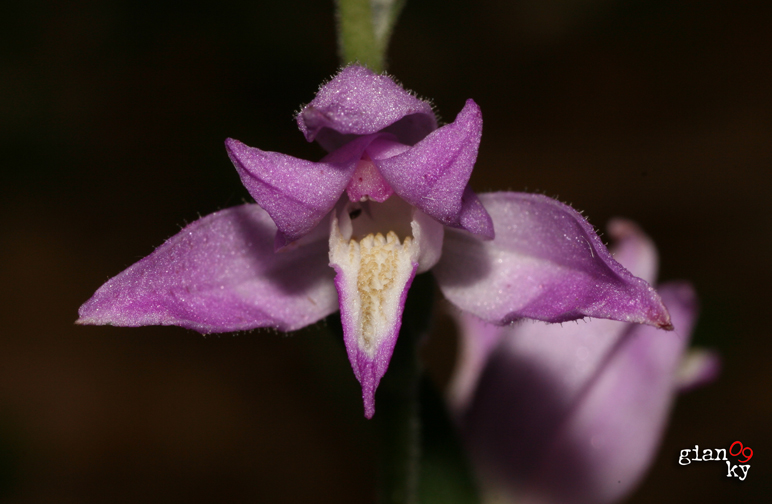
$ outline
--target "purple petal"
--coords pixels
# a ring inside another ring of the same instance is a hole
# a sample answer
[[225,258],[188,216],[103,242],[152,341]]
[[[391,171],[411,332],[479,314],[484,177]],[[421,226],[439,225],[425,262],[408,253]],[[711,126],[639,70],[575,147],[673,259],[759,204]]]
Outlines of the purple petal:
[[318,163],[299,159],[284,154],[264,151],[248,146],[234,139],[227,139],[225,143],[227,151],[245,186],[257,203],[270,214],[278,228],[275,245],[278,249],[300,238],[316,226],[331,210],[345,189],[365,149],[374,137],[362,137],[327,156]]
[[79,310],[79,324],[130,326],[157,325],[177,325],[204,333],[237,331],[261,327],[271,327],[284,331],[295,330],[315,322],[339,309],[333,282],[333,271],[328,266],[327,222],[323,224],[322,234],[312,233],[318,240],[277,253],[273,249],[273,237],[277,229],[268,214],[256,205],[250,204],[219,211],[196,221],[168,240],[151,254],[107,282]]
[[586,220],[569,206],[542,195],[519,193],[493,193],[480,196],[492,218],[496,229],[496,240],[484,241],[465,233],[447,231],[441,260],[433,271],[443,294],[455,305],[492,323],[505,324],[521,318],[530,318],[551,322],[561,322],[586,317],[594,317],[649,324],[664,328],[671,327],[668,313],[654,289],[643,280],[635,277],[614,260]]
[[677,386],[676,371],[691,331],[696,312],[694,294],[689,285],[677,284],[662,287],[662,297],[671,312],[676,331],[669,333],[650,327],[600,320],[562,326],[524,323],[509,329],[506,341],[494,354],[480,381],[477,395],[466,419],[464,433],[483,474],[524,501],[545,501],[575,503],[601,503],[615,501],[631,490],[643,475],[655,452]]
[[374,160],[378,160],[390,158],[398,155],[410,149],[410,146],[399,142],[397,140],[393,135],[387,134],[383,134],[369,144],[366,150],[370,158]]
[[319,90],[315,97],[297,116],[298,125],[308,141],[317,140],[327,151],[332,151],[349,141],[353,135],[367,135],[382,131],[393,133],[402,144],[413,145],[437,127],[435,117],[430,104],[417,98],[387,76],[376,74],[364,67],[352,65],[345,68]]
[[398,155],[381,159],[377,155],[373,159],[381,173],[395,192],[406,201],[447,226],[464,229],[487,238],[493,238],[493,225],[487,212],[467,184],[476,160],[482,129],[482,118],[480,109],[473,100],[468,100],[454,122],[434,131],[410,149]]
[[458,225],[451,226],[469,231],[485,240],[491,240],[495,238],[494,225],[491,217],[474,191],[467,185],[464,190],[462,197],[462,205]]

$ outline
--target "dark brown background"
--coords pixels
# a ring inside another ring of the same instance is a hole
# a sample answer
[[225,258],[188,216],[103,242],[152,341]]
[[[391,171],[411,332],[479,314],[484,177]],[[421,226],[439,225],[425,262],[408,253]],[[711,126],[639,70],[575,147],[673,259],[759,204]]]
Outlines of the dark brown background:
[[[75,327],[76,310],[102,282],[149,252],[186,222],[248,198],[221,145],[227,135],[262,148],[317,160],[322,151],[304,142],[291,117],[337,67],[330,0],[236,2],[160,1],[143,8],[138,1],[73,1],[17,1],[4,6],[0,21],[0,270],[0,499],[4,502],[368,502],[374,487],[373,427],[362,418],[358,387],[343,352],[321,326],[287,337],[269,331],[208,337],[176,328],[131,329]],[[632,502],[751,502],[770,492],[770,303],[772,216],[769,195],[772,166],[771,11],[766,1],[609,0],[537,1],[410,0],[393,39],[390,69],[407,87],[433,99],[445,120],[452,120],[469,96],[482,106],[486,126],[473,185],[477,190],[537,190],[575,204],[600,228],[614,215],[636,219],[654,238],[661,249],[661,278],[692,280],[704,305],[695,342],[719,348],[726,362],[720,382],[680,398],[658,459]],[[678,450],[689,446],[722,447],[737,439],[755,449],[749,478],[743,482],[729,480],[720,464],[676,465]],[[454,348],[452,334],[436,334],[425,353],[437,378],[447,377]]]

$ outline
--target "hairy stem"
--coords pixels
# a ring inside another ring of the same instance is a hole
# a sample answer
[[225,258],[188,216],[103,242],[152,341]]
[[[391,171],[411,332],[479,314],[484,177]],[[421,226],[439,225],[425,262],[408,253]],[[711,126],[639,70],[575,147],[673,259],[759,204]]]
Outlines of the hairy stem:
[[383,72],[386,68],[386,53],[390,37],[399,14],[406,0],[336,0],[336,10],[339,56],[343,65],[357,62],[377,72]]
[[419,395],[422,375],[418,358],[419,343],[428,330],[431,316],[431,305],[434,292],[432,278],[426,274],[415,277],[405,307],[399,338],[386,375],[383,379],[378,390],[376,418],[381,436],[381,459],[382,463],[381,504],[414,504],[418,502],[419,471],[421,452],[421,433]]

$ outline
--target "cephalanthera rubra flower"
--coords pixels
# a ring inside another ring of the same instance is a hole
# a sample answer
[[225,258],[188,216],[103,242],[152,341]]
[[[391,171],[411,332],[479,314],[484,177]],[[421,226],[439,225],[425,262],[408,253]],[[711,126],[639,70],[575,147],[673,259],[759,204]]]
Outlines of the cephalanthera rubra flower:
[[568,206],[544,196],[518,193],[493,193],[478,198],[467,183],[475,163],[482,130],[481,110],[469,99],[454,121],[439,128],[430,104],[407,92],[390,78],[356,65],[343,68],[296,117],[300,128],[308,141],[316,141],[330,153],[318,163],[249,147],[234,139],[226,140],[227,152],[256,203],[219,211],[189,225],[148,256],[106,283],[81,307],[79,324],[178,325],[204,333],[236,331],[269,326],[286,332],[304,327],[340,309],[346,347],[355,374],[362,386],[366,417],[373,416],[375,390],[388,365],[399,331],[406,296],[414,275],[432,269],[443,294],[458,307],[493,323],[506,324],[523,316],[556,323],[589,316],[670,327],[669,316],[656,292],[646,282],[633,276],[613,259],[585,219]]

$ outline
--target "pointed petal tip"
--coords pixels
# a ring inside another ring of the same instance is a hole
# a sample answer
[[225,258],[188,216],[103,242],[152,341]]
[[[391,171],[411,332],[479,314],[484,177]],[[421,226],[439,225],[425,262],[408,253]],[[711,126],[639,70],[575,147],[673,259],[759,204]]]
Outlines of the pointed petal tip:
[[653,287],[648,287],[649,294],[646,300],[649,304],[649,309],[642,309],[643,313],[641,318],[628,320],[628,322],[648,325],[660,329],[668,331],[674,330],[674,328],[668,308],[666,307],[659,294]]
[[478,197],[471,188],[471,186],[467,185],[462,196],[462,208],[460,218],[460,222],[461,228],[466,230],[486,241],[491,241],[495,239],[495,231],[493,222],[491,217]]
[[92,298],[88,300],[79,307],[78,312],[78,317],[74,324],[81,326],[91,325],[95,326],[102,325],[112,325],[111,320],[105,320],[104,317],[100,317],[99,309],[94,307],[94,295]]
[[98,310],[93,310],[91,309],[89,300],[80,307],[78,313],[78,319],[73,323],[76,325],[83,326],[90,325],[94,326],[103,325],[112,325],[111,321],[99,317]]
[[248,146],[238,140],[228,137],[224,142],[227,155],[241,176],[241,172],[246,169],[243,158],[247,153]]
[[280,252],[284,250],[287,246],[291,244],[291,242],[287,236],[281,230],[277,230],[277,231],[274,237],[274,252]]
[[244,144],[238,140],[229,137],[227,138],[226,138],[224,142],[226,149],[227,150],[229,154],[240,147],[244,146]]
[[469,98],[466,101],[464,106],[458,115],[472,115],[476,116],[480,119],[482,118],[482,114],[481,109],[477,103],[473,99]]
[[659,325],[655,326],[658,327],[660,329],[662,329],[668,331],[672,331],[675,329],[674,328],[673,324],[669,321],[667,323],[663,323]]
[[[86,316],[82,316],[75,321],[73,325],[84,326],[118,326],[116,327],[126,326],[130,327],[133,325],[127,324],[121,324],[120,322],[116,323],[111,320],[102,320],[95,316],[90,317]],[[134,324],[135,327],[139,326],[138,324]]]
[[315,138],[319,129],[324,126],[325,122],[330,120],[325,116],[323,112],[319,110],[311,104],[309,104],[298,113],[296,117],[296,120],[302,131],[309,131],[305,136],[308,142],[312,142]]
[[364,408],[364,414],[365,418],[369,420],[372,419],[375,413],[375,403],[374,398],[372,394],[368,397],[364,392],[363,394]]
[[362,398],[365,418],[369,420],[374,416],[375,410],[375,396],[381,377],[373,374],[375,361],[369,361],[365,357],[364,360],[358,361],[358,366],[355,370],[355,375],[360,382],[362,393]]

